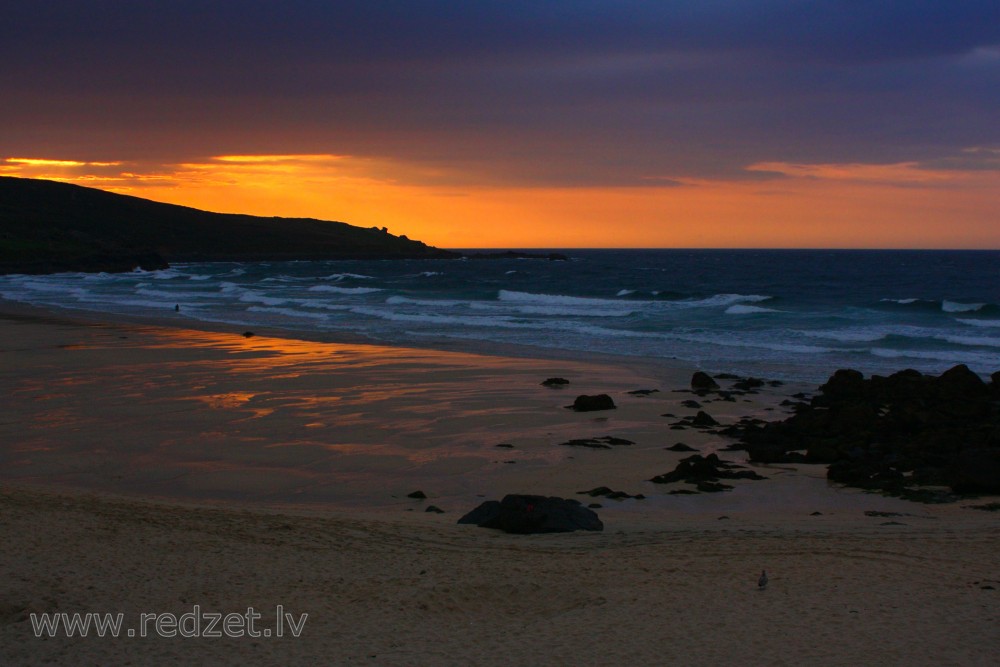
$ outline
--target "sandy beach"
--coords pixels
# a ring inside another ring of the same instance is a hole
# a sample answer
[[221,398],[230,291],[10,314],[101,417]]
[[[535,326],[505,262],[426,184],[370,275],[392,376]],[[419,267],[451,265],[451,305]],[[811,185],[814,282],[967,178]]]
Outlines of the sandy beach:
[[[1000,647],[998,608],[1000,525],[996,514],[967,508],[996,498],[949,505],[922,505],[830,486],[819,466],[755,466],[767,481],[736,481],[731,493],[676,495],[647,479],[672,469],[684,454],[664,449],[680,441],[704,453],[719,451],[730,441],[698,430],[670,430],[669,423],[694,411],[681,405],[693,368],[625,361],[530,358],[293,339],[268,332],[206,331],[51,314],[4,304],[0,316],[0,525],[7,577],[0,588],[0,660],[5,664],[222,664],[542,665],[635,664],[991,664]],[[197,605],[202,612],[241,613],[253,606],[272,627],[277,604],[296,619],[308,615],[299,637],[35,637],[31,613],[123,613],[128,628],[144,613],[185,615]],[[605,532],[516,537],[455,522],[483,500],[524,492],[592,500],[577,493],[600,485],[647,496],[645,500],[599,501]],[[746,416],[781,417],[780,400],[805,387],[781,386],[731,402],[712,402],[704,408],[725,425]],[[577,394],[608,393],[619,407],[612,412],[578,413],[565,409]],[[636,443],[606,450],[564,446],[568,440],[611,435]],[[554,375],[571,380],[566,389],[544,388],[539,382]],[[766,567],[769,587],[758,591],[757,576]],[[744,452],[723,452],[725,458],[744,465]],[[407,498],[417,489],[428,499]]]

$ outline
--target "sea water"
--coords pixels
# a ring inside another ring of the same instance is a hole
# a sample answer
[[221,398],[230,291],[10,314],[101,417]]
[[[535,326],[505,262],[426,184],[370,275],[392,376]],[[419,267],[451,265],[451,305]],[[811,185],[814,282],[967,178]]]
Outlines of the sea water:
[[837,368],[852,367],[868,374],[911,368],[935,374],[960,363],[985,376],[1000,369],[1000,251],[704,250],[568,250],[569,260],[499,259],[187,263],[159,271],[118,274],[66,273],[42,276],[0,275],[0,297],[43,306],[216,323],[357,337],[385,344],[455,347],[458,342],[471,350],[497,343],[568,352],[581,358],[593,353],[680,360],[710,371],[819,383]]

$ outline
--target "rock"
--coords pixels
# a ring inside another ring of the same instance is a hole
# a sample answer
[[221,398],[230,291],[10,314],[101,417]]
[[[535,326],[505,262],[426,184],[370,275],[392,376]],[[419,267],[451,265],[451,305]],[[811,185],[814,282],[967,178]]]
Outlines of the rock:
[[434,505],[430,505],[426,507],[425,512],[436,513],[440,514],[445,512],[441,509]]
[[958,456],[950,476],[952,490],[957,493],[1000,495],[1000,448],[984,449],[963,450]]
[[609,449],[613,446],[624,446],[636,444],[634,442],[626,439],[609,436],[586,439],[576,439],[561,443],[560,446],[574,446],[603,449]]
[[810,401],[795,407],[795,414],[782,421],[763,424],[739,423],[723,430],[723,434],[738,437],[753,461],[771,463],[803,461],[830,465],[826,474],[831,481],[924,502],[948,502],[953,494],[927,488],[947,486],[955,493],[997,493],[1000,483],[1000,391],[961,364],[934,378],[908,368],[886,377],[876,375],[866,380],[861,373],[848,369],[837,370]]
[[754,389],[764,386],[765,381],[757,378],[749,377],[750,378],[745,378],[738,381],[733,384],[733,388],[742,391],[751,391]]
[[622,491],[614,491],[608,487],[602,486],[591,490],[577,492],[582,495],[589,495],[593,497],[601,496],[606,498],[619,500],[622,499],[645,499],[645,495],[641,494],[632,495]]
[[696,392],[707,391],[711,391],[719,388],[719,385],[708,374],[701,371],[696,371],[691,378],[691,389]]
[[[728,479],[742,479],[761,480],[765,478],[752,471],[742,470],[741,466],[721,461],[716,454],[711,454],[705,457],[695,454],[680,461],[673,471],[659,475],[649,480],[655,483],[671,483],[681,481],[695,484],[705,481],[714,482],[721,478]],[[740,468],[739,472],[733,471]]]
[[569,381],[567,379],[559,377],[554,377],[544,380],[541,385],[549,387],[561,387],[569,384]]
[[704,411],[699,411],[691,421],[692,425],[699,428],[706,427],[716,426],[720,425],[717,421]]
[[681,452],[693,452],[697,451],[697,450],[683,443],[679,442],[669,447],[665,448],[670,451]]
[[495,445],[495,447],[500,448],[512,449],[514,447],[512,444],[506,443],[502,443]]
[[583,412],[586,411],[594,411],[616,409],[616,406],[610,396],[606,394],[599,394],[597,395],[581,395],[576,398],[573,405],[569,407],[575,411]]
[[635,390],[627,392],[628,394],[638,396],[646,396],[650,395],[654,393],[659,393],[659,389],[638,389],[640,390]]
[[692,399],[688,399],[681,402],[682,406],[692,409],[698,409],[702,407],[701,403]]
[[425,493],[420,490],[417,490],[407,494],[407,498],[418,499],[426,499],[427,497]]
[[254,336],[254,332],[250,331],[247,331],[243,332],[242,336],[246,338],[250,338]]
[[696,487],[699,492],[710,493],[727,491],[732,489],[732,486],[716,482],[705,481],[696,483]]
[[579,530],[602,531],[603,525],[596,513],[581,505],[577,500],[535,495],[522,495],[512,494],[504,497],[502,501],[486,501],[457,521],[462,524],[474,524],[481,527],[499,529],[509,533],[522,534],[568,532]]

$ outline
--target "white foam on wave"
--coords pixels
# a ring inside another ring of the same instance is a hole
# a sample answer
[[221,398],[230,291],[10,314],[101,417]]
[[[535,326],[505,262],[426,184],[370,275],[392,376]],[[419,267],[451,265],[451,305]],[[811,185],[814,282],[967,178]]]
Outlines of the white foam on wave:
[[902,305],[909,305],[920,301],[920,299],[916,298],[892,299],[888,298],[884,298],[880,301],[890,303],[896,303]]
[[260,306],[251,306],[246,309],[248,312],[265,313],[271,313],[285,315],[290,317],[323,320],[327,320],[329,316],[322,313],[314,313],[292,309]]
[[963,319],[956,318],[956,321],[967,325],[985,328],[995,328],[1000,327],[1000,320]]
[[294,299],[290,301],[298,304],[304,307],[336,311],[346,311],[351,309],[351,305],[339,304],[332,304],[324,301],[312,299]]
[[702,299],[673,302],[679,305],[687,307],[716,307],[729,306],[742,303],[757,303],[770,300],[772,296],[760,295],[722,294],[718,294]]
[[353,273],[335,273],[327,276],[321,279],[337,282],[347,279],[371,279],[374,277],[366,275]]
[[[499,290],[498,295],[498,300],[504,302],[523,304],[571,306],[587,307],[594,306],[620,306],[624,303],[619,300],[588,297],[582,297],[563,295],[540,294],[506,290]],[[636,301],[627,303],[631,306],[642,303]]]
[[987,304],[983,303],[971,303],[973,304],[948,301],[946,300],[942,302],[941,308],[943,312],[952,313],[974,312],[982,309]]
[[953,344],[966,346],[989,347],[1000,347],[1000,339],[980,336],[967,336],[943,335],[936,338]]
[[815,331],[801,330],[796,332],[809,337],[826,339],[849,343],[858,342],[856,343],[873,342],[884,339],[888,334],[886,331],[878,330],[827,330]]
[[425,271],[416,275],[422,277],[430,277],[444,275],[442,272],[430,271]]
[[307,289],[311,292],[322,292],[335,293],[349,295],[360,295],[383,291],[382,289],[378,288],[356,287],[341,287],[329,285],[317,285]]
[[217,292],[204,292],[176,291],[160,290],[140,287],[135,290],[135,294],[140,294],[145,296],[160,297],[176,300],[189,299],[203,299],[201,298],[214,299],[227,298],[228,295],[221,294]]
[[253,291],[247,291],[238,297],[238,300],[242,302],[255,303],[261,303],[266,305],[275,306],[283,305],[288,303],[288,299],[281,298],[269,297]]
[[148,273],[153,279],[160,280],[169,280],[187,277],[187,275],[174,268],[168,268],[149,272],[141,271],[133,271],[133,273]]
[[727,314],[743,315],[748,314],[756,314],[780,312],[779,310],[749,305],[737,304],[729,307],[724,311]]
[[621,290],[615,294],[619,297],[627,296],[631,295],[635,293],[635,290],[627,289],[621,289]]
[[396,310],[362,307],[354,307],[350,309],[352,313],[374,317],[385,320],[417,323],[444,324],[468,326],[515,328],[535,328],[527,323],[519,323],[506,316],[449,315],[430,313],[421,314],[400,312]]
[[463,305],[471,305],[467,301],[439,299],[441,300],[423,299],[416,299],[400,296],[390,296],[384,301],[388,305],[415,305],[433,307],[453,307]]
[[517,313],[528,315],[583,317],[626,317],[635,313],[636,308],[606,308],[587,306],[561,306],[557,305],[545,306],[522,305],[514,307]]

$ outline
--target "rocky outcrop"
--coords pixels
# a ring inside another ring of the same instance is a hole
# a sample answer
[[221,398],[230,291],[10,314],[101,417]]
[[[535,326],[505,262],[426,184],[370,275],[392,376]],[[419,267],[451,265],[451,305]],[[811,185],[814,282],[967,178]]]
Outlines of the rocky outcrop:
[[911,497],[920,486],[946,486],[956,493],[1000,493],[1000,386],[994,381],[989,384],[962,364],[936,377],[905,369],[888,377],[874,376],[868,380],[858,371],[847,369],[836,371],[809,402],[796,406],[796,413],[783,421],[760,424],[748,423],[726,431],[741,438],[738,446],[748,450],[752,462],[805,462],[829,464],[828,479],[847,485]]

